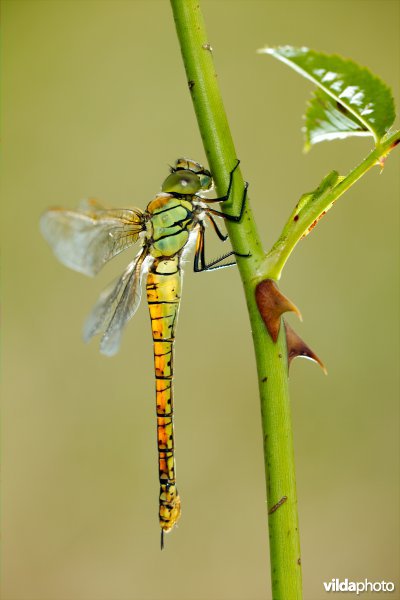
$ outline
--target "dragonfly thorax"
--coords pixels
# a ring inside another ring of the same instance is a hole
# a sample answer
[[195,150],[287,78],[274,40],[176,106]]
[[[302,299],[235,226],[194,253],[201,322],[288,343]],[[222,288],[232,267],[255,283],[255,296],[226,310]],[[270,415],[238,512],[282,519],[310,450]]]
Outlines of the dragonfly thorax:
[[196,214],[191,200],[170,194],[163,193],[158,195],[154,199],[147,207],[148,219],[146,223],[146,236],[149,252],[154,258],[158,258],[162,257],[169,258],[174,256],[182,251],[188,241],[190,233],[197,223]]

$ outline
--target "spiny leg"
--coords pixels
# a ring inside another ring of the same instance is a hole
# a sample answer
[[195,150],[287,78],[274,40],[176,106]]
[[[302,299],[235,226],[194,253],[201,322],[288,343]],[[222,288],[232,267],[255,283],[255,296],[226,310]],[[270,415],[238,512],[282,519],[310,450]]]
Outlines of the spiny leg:
[[[203,223],[199,222],[200,227],[196,243],[194,262],[194,271],[197,272],[213,270],[235,265],[237,261],[233,261],[225,264],[217,264],[232,256],[247,257],[251,254],[243,254],[233,251],[231,251],[218,258],[207,263],[205,259],[205,253],[204,249],[205,241],[205,228]],[[247,195],[248,183],[246,182],[243,194],[241,207],[239,215],[231,215],[206,207],[205,210],[206,216],[210,221],[214,229],[218,236],[223,242],[229,237],[221,232],[217,224],[210,213],[214,214],[232,222],[240,222],[244,212]]]
[[[238,223],[242,219],[245,208],[246,200],[247,198],[248,182],[245,182],[244,192],[243,193],[241,206],[240,210],[239,215],[233,215],[207,207],[206,211],[213,214],[223,218],[229,221]],[[206,199],[202,200],[207,203],[210,202]]]
[[222,196],[218,198],[208,199],[204,200],[208,203],[214,203],[223,202],[229,199],[233,182],[233,175],[240,163],[240,159],[237,159],[237,162],[233,169],[231,170],[230,174],[228,187],[226,193]]
[[[217,264],[231,256],[248,257],[248,254],[244,255],[233,251],[231,251],[220,257],[207,263],[205,259],[205,229],[204,224],[200,222],[200,227],[196,242],[195,256],[194,259],[194,272],[210,271],[235,265],[237,261],[233,261],[225,264]],[[212,220],[215,225],[214,219]]]
[[209,219],[212,225],[214,230],[221,241],[225,242],[228,238],[229,236],[222,233],[217,224],[215,220],[211,215],[211,214],[206,213],[207,218]]

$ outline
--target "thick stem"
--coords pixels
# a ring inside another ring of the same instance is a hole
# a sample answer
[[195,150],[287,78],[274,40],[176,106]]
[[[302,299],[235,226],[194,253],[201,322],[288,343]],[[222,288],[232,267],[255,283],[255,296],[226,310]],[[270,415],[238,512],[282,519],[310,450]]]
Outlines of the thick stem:
[[[250,317],[257,364],[261,404],[268,511],[273,599],[278,600],[298,600],[302,598],[301,581],[300,550],[291,419],[288,390],[286,341],[283,326],[276,343],[269,337],[255,302],[255,286],[265,275],[262,268],[265,258],[250,208],[248,204],[241,223],[226,223],[234,251],[244,254],[250,253],[250,257],[238,259],[238,265],[244,288]],[[236,154],[217,82],[211,50],[198,0],[171,0],[172,7],[190,91],[210,168],[216,181],[219,193],[223,195],[227,189],[230,172],[236,163]],[[238,169],[235,173],[232,205],[224,206],[224,210],[238,213],[243,193],[243,180]]]

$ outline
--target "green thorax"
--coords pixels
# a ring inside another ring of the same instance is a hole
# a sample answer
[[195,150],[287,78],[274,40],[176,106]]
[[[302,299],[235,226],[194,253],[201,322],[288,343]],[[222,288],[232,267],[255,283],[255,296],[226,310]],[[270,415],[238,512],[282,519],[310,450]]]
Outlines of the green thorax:
[[192,199],[178,198],[171,194],[159,194],[149,204],[146,211],[149,216],[147,224],[147,233],[146,238],[150,242],[149,249],[150,254],[155,258],[164,257],[172,257],[181,251],[188,241],[190,232],[196,224],[194,218]]

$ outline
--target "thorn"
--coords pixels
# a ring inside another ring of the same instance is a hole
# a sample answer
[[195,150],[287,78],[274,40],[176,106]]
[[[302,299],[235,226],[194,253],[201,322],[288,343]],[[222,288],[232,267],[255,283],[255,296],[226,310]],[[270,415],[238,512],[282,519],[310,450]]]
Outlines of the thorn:
[[161,529],[161,550],[165,549],[164,548],[164,531],[165,530]]
[[267,279],[262,281],[257,285],[255,293],[257,305],[260,313],[263,319],[269,333],[274,342],[276,342],[279,334],[281,317],[283,313],[288,311],[295,312],[302,322],[302,317],[298,308],[285,296],[280,292],[275,282],[271,279]]
[[322,369],[326,376],[327,374],[327,370],[325,366],[321,360],[300,337],[290,326],[285,320],[284,323],[286,335],[288,358],[288,364],[289,368],[292,360],[297,357],[302,357],[307,358],[317,363]]

